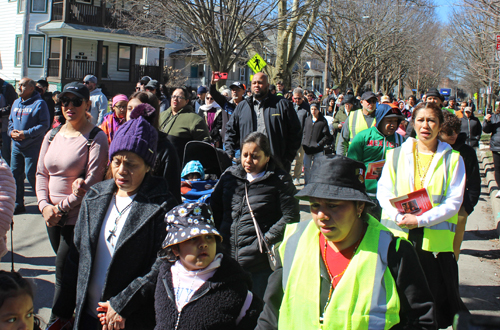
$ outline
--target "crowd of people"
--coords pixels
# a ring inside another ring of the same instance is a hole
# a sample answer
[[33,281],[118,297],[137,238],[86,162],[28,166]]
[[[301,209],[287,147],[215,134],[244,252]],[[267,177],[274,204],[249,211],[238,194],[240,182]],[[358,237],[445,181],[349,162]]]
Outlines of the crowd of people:
[[[2,111],[2,157],[0,161],[0,256],[7,254],[6,235],[14,214],[25,213],[24,184],[25,176],[36,193],[39,211],[47,227],[48,238],[56,255],[56,273],[52,314],[47,324],[55,326],[69,323],[76,329],[436,329],[450,327],[457,312],[469,313],[458,291],[458,261],[466,223],[480,196],[480,177],[476,152],[482,132],[492,133],[491,148],[494,155],[496,180],[500,181],[500,114],[486,115],[481,126],[472,101],[458,103],[452,96],[447,102],[437,89],[429,89],[420,100],[412,94],[405,100],[367,91],[356,97],[350,88],[343,95],[337,85],[320,95],[299,86],[286,92],[280,80],[273,86],[265,73],[256,73],[249,88],[239,81],[217,89],[218,78],[213,76],[209,87],[201,86],[193,93],[185,87],[173,88],[168,96],[159,81],[143,76],[131,95],[117,94],[108,101],[93,74],[64,86],[61,92],[49,93],[46,80],[21,79],[18,97],[12,85],[1,81],[0,107]],[[7,322],[26,325],[29,330],[40,326],[33,313],[33,289],[18,273],[0,272],[0,317],[9,311],[13,316]],[[215,148],[219,166],[228,160],[217,179],[209,175],[201,155],[188,155],[185,149],[194,140]],[[424,191],[431,205],[426,209],[411,199],[403,210],[393,202],[402,196]],[[300,221],[299,199],[309,203],[312,220]],[[197,181],[208,190],[191,200],[185,192],[194,191]]]

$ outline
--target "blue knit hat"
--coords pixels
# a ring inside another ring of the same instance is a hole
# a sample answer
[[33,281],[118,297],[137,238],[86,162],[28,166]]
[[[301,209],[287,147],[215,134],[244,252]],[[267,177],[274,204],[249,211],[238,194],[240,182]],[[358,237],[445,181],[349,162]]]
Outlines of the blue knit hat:
[[131,151],[143,158],[146,164],[152,167],[154,164],[156,157],[158,137],[158,134],[155,128],[141,116],[141,117],[127,121],[122,125],[120,127],[116,133],[109,147],[109,158],[110,162],[115,154],[121,151]]

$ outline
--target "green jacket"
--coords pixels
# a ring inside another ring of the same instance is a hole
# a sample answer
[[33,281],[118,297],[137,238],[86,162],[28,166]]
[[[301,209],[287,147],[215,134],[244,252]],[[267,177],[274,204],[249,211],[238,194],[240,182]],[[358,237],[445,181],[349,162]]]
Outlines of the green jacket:
[[190,105],[187,105],[180,110],[176,115],[172,115],[172,111],[171,107],[160,114],[159,125],[159,129],[164,132],[167,133],[169,141],[173,144],[176,149],[181,160],[183,159],[184,148],[187,142],[195,140],[198,141],[209,141],[210,137],[207,125],[202,117],[195,113]]
[[[377,127],[372,127],[357,134],[352,141],[351,145],[349,147],[347,157],[364,163],[368,169],[369,163],[385,159],[385,154],[386,150],[393,149],[400,146],[403,143],[404,139],[400,134],[396,133],[393,135],[386,137],[379,131]],[[365,185],[369,196],[374,199],[376,198],[377,184],[377,180],[371,179],[369,180],[365,180]]]
[[341,132],[341,129],[338,128],[338,125],[347,121],[347,115],[345,112],[345,106],[343,105],[339,107],[338,107],[337,111],[334,114],[333,119],[332,126],[334,130],[333,135],[335,138],[335,144],[337,140],[338,142],[338,136]]

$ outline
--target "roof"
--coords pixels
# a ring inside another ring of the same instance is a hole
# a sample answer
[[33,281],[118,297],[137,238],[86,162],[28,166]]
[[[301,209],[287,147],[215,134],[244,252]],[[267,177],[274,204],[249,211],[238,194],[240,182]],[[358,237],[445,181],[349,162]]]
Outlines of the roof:
[[135,35],[126,30],[118,29],[111,29],[102,27],[98,27],[75,24],[71,24],[55,21],[57,22],[50,22],[41,26],[39,29],[43,32],[47,33],[50,37],[64,37],[81,38],[99,40],[110,42],[125,43],[148,47],[163,48],[168,43],[173,42],[165,36],[151,35]]
[[183,49],[170,53],[169,57],[178,56],[206,56],[206,52],[204,50],[200,49],[195,49],[191,47],[189,47],[184,49]]
[[307,77],[322,77],[323,75],[323,73],[316,70],[312,70],[312,68],[310,71],[309,69],[305,75]]

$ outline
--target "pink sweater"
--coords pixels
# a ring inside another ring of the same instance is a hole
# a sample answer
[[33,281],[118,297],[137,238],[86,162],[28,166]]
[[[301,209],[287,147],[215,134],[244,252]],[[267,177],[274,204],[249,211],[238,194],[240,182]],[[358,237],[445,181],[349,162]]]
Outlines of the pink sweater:
[[7,236],[6,234],[9,229],[12,222],[15,205],[16,189],[15,181],[12,174],[11,170],[3,158],[0,157],[0,258],[4,256],[7,252]]
[[84,188],[87,189],[94,184],[103,180],[108,159],[108,146],[107,137],[104,132],[99,132],[96,136],[89,150],[87,146],[88,133],[86,136],[81,135],[77,137],[65,137],[60,131],[49,145],[48,141],[50,134],[50,130],[45,137],[40,151],[36,179],[36,191],[39,209],[42,212],[47,205],[54,205],[58,204],[61,209],[68,212],[68,218],[66,224],[70,225],[74,225],[77,220],[80,206],[83,197],[76,197],[72,192],[72,183],[78,178],[84,178],[85,182]]

